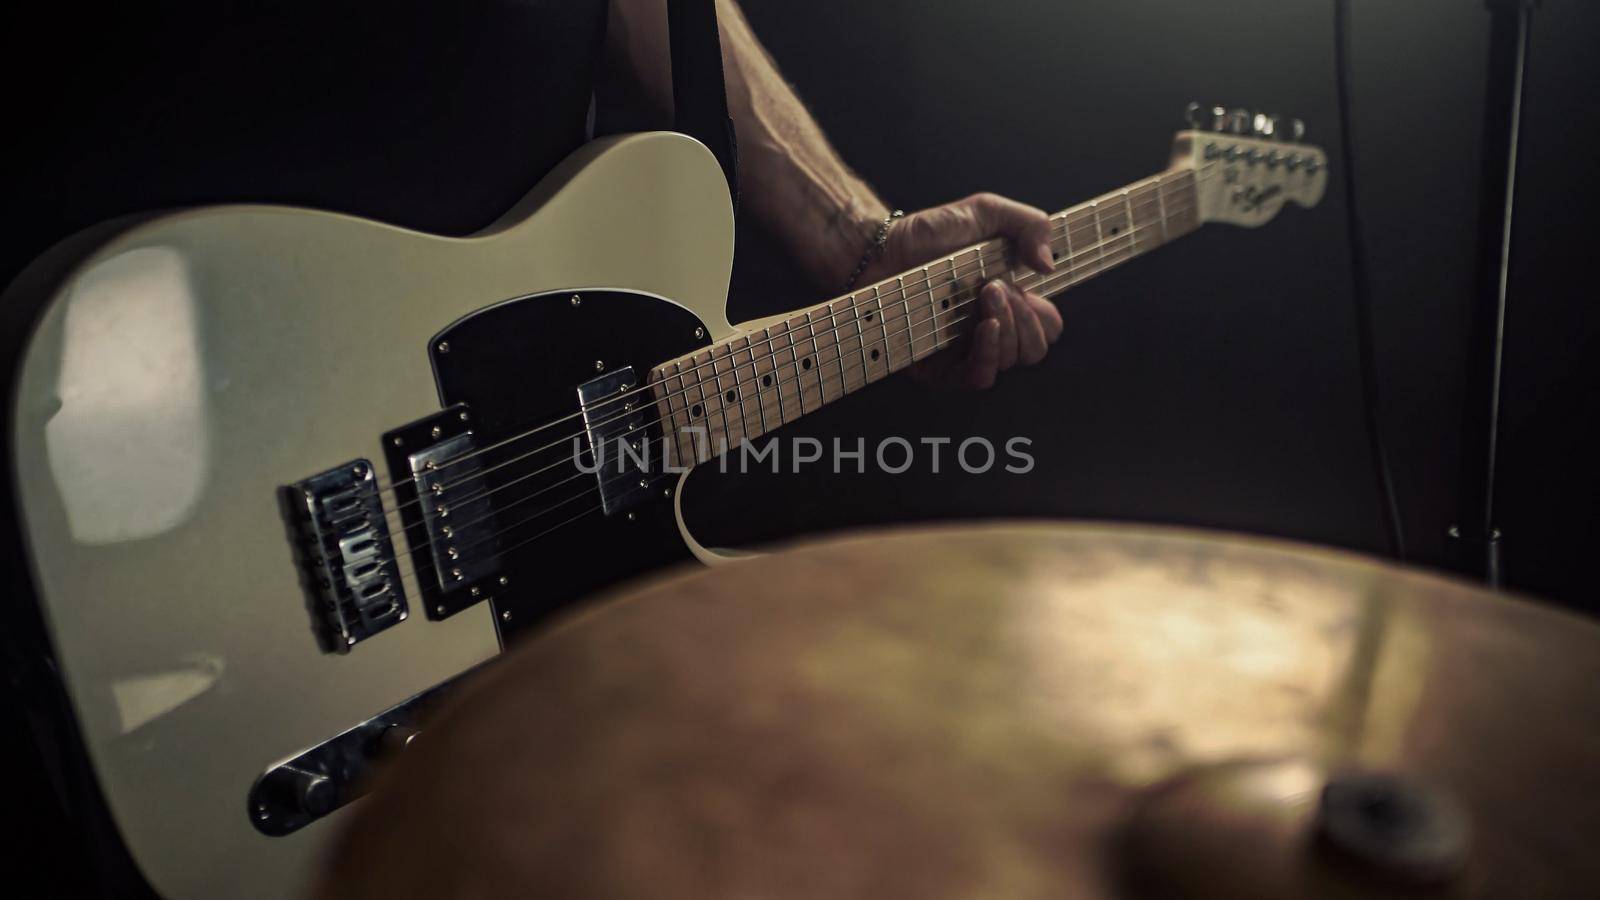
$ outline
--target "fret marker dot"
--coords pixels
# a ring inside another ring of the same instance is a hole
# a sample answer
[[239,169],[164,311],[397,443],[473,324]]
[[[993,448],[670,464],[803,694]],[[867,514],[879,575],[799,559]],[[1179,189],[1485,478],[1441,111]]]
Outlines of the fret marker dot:
[[726,392],[725,397],[728,402],[733,402],[737,399],[735,390],[730,390]]
[[805,370],[809,370],[812,366],[812,362],[811,358],[807,357],[802,360],[802,368]]
[[772,384],[772,377],[770,374],[763,376],[762,381],[764,387],[770,387]]
[[946,298],[941,301],[941,309],[948,309],[950,305],[950,302],[948,298]]
[[880,353],[878,349],[873,349],[870,354],[873,361],[879,359]]
[[871,322],[873,318],[873,313],[867,313],[864,318],[866,322]]
[[698,404],[691,407],[690,413],[692,417],[699,417],[702,412],[702,407]]
[[1114,226],[1110,228],[1110,233],[1113,235],[1117,235],[1120,229],[1119,226]]

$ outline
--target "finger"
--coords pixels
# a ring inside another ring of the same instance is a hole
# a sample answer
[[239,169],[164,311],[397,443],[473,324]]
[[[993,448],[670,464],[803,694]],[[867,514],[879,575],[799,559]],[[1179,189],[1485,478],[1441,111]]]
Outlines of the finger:
[[963,367],[963,378],[967,386],[974,389],[987,389],[994,384],[999,367],[1000,325],[997,319],[984,319],[975,332],[971,349]]
[[1052,226],[1046,213],[1039,209],[995,194],[983,193],[968,199],[974,206],[975,215],[983,231],[988,234],[999,234],[1011,240],[1017,249],[1019,259],[1031,268],[1042,273],[1051,272],[1055,267],[1050,242]]
[[1064,329],[1064,323],[1063,318],[1057,306],[1046,298],[1036,293],[1027,292],[1024,296],[1038,317],[1047,341],[1052,344],[1059,339]]
[[1018,350],[1018,360],[1024,365],[1034,365],[1043,360],[1047,352],[1048,344],[1037,313],[1025,297],[1022,291],[1014,286],[1008,285],[1007,296],[1009,306],[1012,312],[1017,334]]
[[1008,369],[1015,365],[1017,360],[1017,345],[1016,326],[1004,283],[997,280],[986,284],[983,291],[985,315],[999,322],[998,347],[998,364],[1001,371]]

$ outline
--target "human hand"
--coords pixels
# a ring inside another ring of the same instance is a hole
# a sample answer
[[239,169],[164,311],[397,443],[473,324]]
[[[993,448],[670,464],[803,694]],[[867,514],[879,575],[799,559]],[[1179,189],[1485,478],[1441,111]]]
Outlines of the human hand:
[[[1042,274],[1055,270],[1049,243],[1051,223],[1042,210],[990,193],[980,193],[955,202],[911,213],[892,223],[883,252],[864,272],[860,281],[867,283],[909,269],[962,248],[997,237],[1008,239],[1019,261]],[[966,348],[933,355],[912,367],[913,374],[931,383],[982,390],[993,385],[998,373],[1017,365],[1031,365],[1040,362],[1063,331],[1063,320],[1056,306],[1042,296],[997,278],[983,285],[978,300],[979,313]]]

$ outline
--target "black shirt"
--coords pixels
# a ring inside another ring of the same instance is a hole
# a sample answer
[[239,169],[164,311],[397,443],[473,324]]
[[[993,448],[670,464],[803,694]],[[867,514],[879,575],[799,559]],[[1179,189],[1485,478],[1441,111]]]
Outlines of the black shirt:
[[11,160],[4,175],[8,240],[0,258],[0,283],[8,282],[32,257],[74,231],[123,213],[207,203],[271,202],[346,212],[431,232],[465,235],[492,222],[585,139],[593,76],[605,29],[607,0],[273,0],[269,2],[148,1],[86,6],[61,2],[42,9],[10,9],[5,15],[4,79]]

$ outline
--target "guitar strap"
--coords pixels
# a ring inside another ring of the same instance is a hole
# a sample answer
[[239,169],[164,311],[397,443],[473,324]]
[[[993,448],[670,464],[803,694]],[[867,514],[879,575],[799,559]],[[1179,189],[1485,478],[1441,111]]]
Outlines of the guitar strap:
[[721,165],[728,182],[734,209],[739,207],[737,141],[734,126],[728,112],[719,32],[714,0],[668,0],[668,21],[676,130],[695,138],[707,146]]

